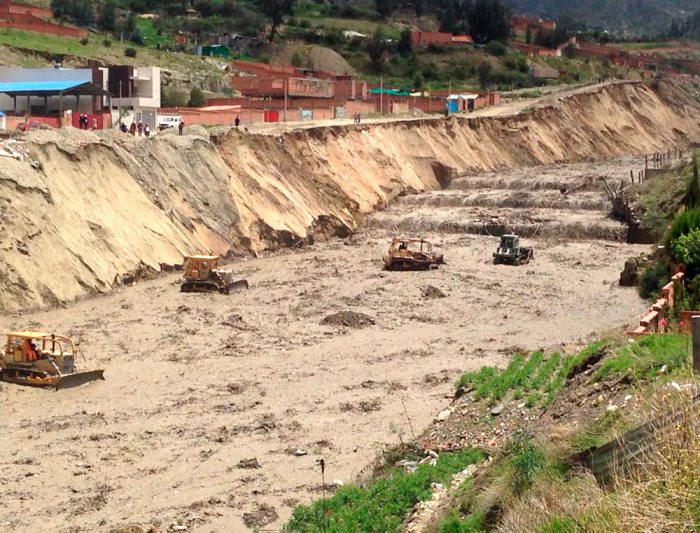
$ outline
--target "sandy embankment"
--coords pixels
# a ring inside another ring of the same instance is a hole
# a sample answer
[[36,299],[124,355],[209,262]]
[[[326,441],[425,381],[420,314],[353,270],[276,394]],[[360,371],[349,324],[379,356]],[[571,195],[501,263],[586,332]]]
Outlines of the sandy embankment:
[[191,251],[240,252],[287,246],[312,233],[322,237],[334,233],[338,226],[356,228],[363,216],[405,191],[439,189],[447,174],[490,170],[556,162],[604,159],[628,153],[644,153],[684,145],[699,134],[700,113],[693,96],[676,85],[663,85],[657,91],[637,82],[577,90],[565,97],[545,96],[543,107],[517,116],[417,120],[358,127],[311,128],[273,136],[233,132],[213,140],[195,136],[163,136],[151,139],[134,139],[120,134],[97,136],[88,132],[72,132],[69,139],[56,132],[37,132],[27,135],[25,148],[42,164],[42,170],[33,170],[28,163],[3,158],[0,173],[0,310],[12,310],[67,301],[92,292],[109,291],[116,278],[141,262],[158,270],[161,263],[180,263],[183,254]]

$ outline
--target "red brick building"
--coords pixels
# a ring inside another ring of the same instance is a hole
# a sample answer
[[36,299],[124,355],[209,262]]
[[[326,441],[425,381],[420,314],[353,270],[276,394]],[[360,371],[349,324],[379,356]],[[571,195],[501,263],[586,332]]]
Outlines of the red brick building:
[[454,35],[450,33],[440,32],[427,32],[413,31],[411,34],[412,45],[415,47],[424,47],[430,45],[441,45],[445,46],[464,45],[472,44],[473,40],[471,36],[465,35]]
[[82,38],[87,37],[87,31],[83,29],[75,27],[56,24],[51,22],[52,10],[25,4],[19,4],[9,0],[0,0],[0,29],[2,27],[47,34],[68,37]]

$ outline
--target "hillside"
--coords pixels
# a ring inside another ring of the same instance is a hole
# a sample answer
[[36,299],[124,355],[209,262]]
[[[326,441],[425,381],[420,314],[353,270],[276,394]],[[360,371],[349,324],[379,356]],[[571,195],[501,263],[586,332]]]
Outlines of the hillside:
[[698,7],[696,0],[507,0],[516,11],[557,19],[564,17],[583,23],[589,28],[607,30],[613,33],[628,37],[639,36],[652,36],[668,31],[673,20],[683,21]]

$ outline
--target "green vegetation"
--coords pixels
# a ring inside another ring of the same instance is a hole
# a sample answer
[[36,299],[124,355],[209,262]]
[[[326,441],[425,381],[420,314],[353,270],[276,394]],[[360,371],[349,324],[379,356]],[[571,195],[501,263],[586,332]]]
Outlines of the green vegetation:
[[510,438],[503,451],[490,466],[485,476],[460,488],[454,499],[457,505],[439,523],[438,530],[442,533],[475,533],[493,529],[494,509],[502,509],[507,504],[522,498],[539,479],[561,480],[569,475],[569,467],[553,457],[548,457],[542,445],[527,434],[519,433]]
[[593,374],[593,380],[600,381],[614,375],[628,375],[635,380],[649,381],[655,376],[657,371],[665,365],[669,368],[666,375],[672,375],[676,372],[681,374],[688,371],[690,360],[690,337],[686,334],[655,334],[642,337],[636,342],[626,343],[616,349],[610,357],[605,358]]
[[584,430],[574,436],[573,443],[575,451],[583,451],[595,446],[602,446],[614,436],[614,432],[617,428],[617,424],[621,420],[622,416],[618,409],[613,411],[606,411],[603,416],[587,425]]
[[693,281],[700,272],[700,202],[700,173],[696,156],[691,163],[680,170],[669,170],[667,174],[636,186],[636,190],[642,211],[642,222],[645,227],[668,228],[664,233],[657,236],[664,245],[663,250],[645,270],[640,278],[638,289],[642,297],[651,299],[657,297],[660,289],[670,280],[672,263],[685,265],[685,277],[688,289],[685,299],[678,299],[681,309],[700,305],[700,284]]
[[508,458],[507,463],[512,471],[511,478],[511,483],[514,495],[521,496],[532,484],[536,475],[546,464],[544,453],[540,447],[535,444],[531,437],[520,434],[511,439],[506,446],[505,452]]
[[669,265],[665,262],[661,261],[652,264],[645,269],[640,277],[638,288],[638,293],[642,298],[650,300],[657,298],[662,287],[670,281],[670,270]]
[[484,459],[480,451],[469,449],[454,452],[441,454],[435,466],[428,464],[419,465],[413,474],[398,468],[392,468],[380,478],[373,480],[367,488],[352,486],[341,487],[334,496],[314,503],[308,506],[299,506],[294,509],[293,515],[283,530],[291,532],[351,531],[374,532],[384,532],[399,531],[406,515],[416,503],[431,497],[431,483],[449,483],[451,477],[471,464],[474,464]]
[[576,361],[578,356],[571,356],[564,358],[558,353],[553,353],[547,358],[543,352],[535,352],[528,356],[516,354],[505,369],[501,371],[492,367],[482,367],[479,371],[465,373],[458,379],[457,387],[468,387],[474,389],[476,399],[488,399],[493,405],[512,391],[514,399],[526,398],[525,404],[529,408],[533,408],[539,405],[545,407],[553,400],[554,396],[563,386],[570,368]]

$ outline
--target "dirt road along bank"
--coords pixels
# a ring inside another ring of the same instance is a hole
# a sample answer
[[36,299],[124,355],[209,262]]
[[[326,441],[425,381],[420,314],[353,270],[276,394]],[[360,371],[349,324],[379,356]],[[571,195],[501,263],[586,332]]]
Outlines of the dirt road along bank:
[[[627,174],[635,159],[598,165],[558,166],[460,178],[447,191],[408,197],[368,221],[368,228],[352,237],[231,264],[238,276],[250,280],[251,290],[229,296],[179,293],[177,273],[57,309],[0,318],[0,330],[25,327],[68,333],[80,339],[86,366],[105,368],[106,381],[58,392],[2,385],[0,392],[5,409],[0,445],[6,452],[0,479],[3,496],[0,527],[8,531],[105,531],[128,524],[169,526],[179,520],[194,531],[245,531],[257,527],[275,529],[285,522],[294,504],[322,496],[317,460],[323,456],[327,463],[326,481],[351,481],[384,447],[412,437],[401,400],[417,435],[443,407],[459,372],[489,364],[502,364],[514,350],[564,349],[603,329],[634,322],[645,307],[633,289],[618,288],[616,281],[625,258],[643,249],[585,234],[571,242],[556,232],[542,232],[525,240],[535,247],[536,260],[519,268],[491,265],[496,239],[453,230],[462,219],[464,201],[518,223],[528,220],[530,205],[546,210],[552,190],[534,183],[580,184],[592,173]],[[407,224],[402,207],[422,214],[427,208],[441,223],[419,229],[421,235],[439,244],[448,264],[428,273],[383,273],[380,258],[397,224]],[[589,189],[566,201],[589,205],[585,227],[606,224],[600,190]],[[327,316],[344,311],[366,314],[372,321],[353,327],[320,324]],[[549,225],[569,226],[571,210],[549,203]],[[517,208],[492,205],[496,198],[505,202],[517,183],[529,201]],[[444,293],[446,298],[426,298],[422,292],[430,284]]]
[[21,161],[3,157],[0,179],[0,311],[58,304],[89,294],[109,291],[123,274],[141,265],[158,271],[162,264],[180,263],[184,254],[195,251],[216,253],[257,251],[293,245],[303,238],[317,241],[355,229],[364,217],[405,191],[439,190],[451,175],[560,162],[601,160],[625,154],[648,153],[674,147],[683,148],[700,133],[700,116],[693,86],[662,83],[655,88],[639,83],[618,83],[545,96],[528,109],[506,108],[513,115],[486,117],[417,120],[372,125],[314,128],[274,135],[233,132],[211,139],[205,130],[191,129],[191,135],[138,139],[118,133],[32,131],[22,139],[24,150],[31,156]]

